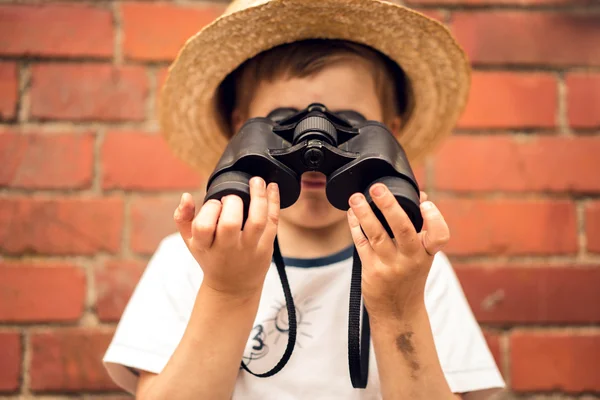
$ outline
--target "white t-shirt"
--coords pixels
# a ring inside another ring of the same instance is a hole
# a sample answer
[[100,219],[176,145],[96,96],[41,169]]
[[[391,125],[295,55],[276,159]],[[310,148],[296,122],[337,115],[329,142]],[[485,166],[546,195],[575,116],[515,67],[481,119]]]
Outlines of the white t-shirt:
[[[258,378],[240,369],[232,399],[286,400],[291,399],[381,399],[380,388],[374,350],[371,343],[368,385],[366,389],[353,389],[349,376],[347,346],[348,303],[352,265],[352,247],[327,257],[312,260],[284,258],[291,289],[297,311],[297,342],[291,357],[284,369],[272,377]],[[112,379],[129,393],[134,393],[137,383],[136,369],[160,373],[179,344],[189,319],[202,278],[202,271],[177,233],[164,239],[149,263],[126,308],[103,360]],[[453,392],[460,393],[504,387],[504,382],[470,309],[448,259],[443,254],[437,253],[426,286],[426,304],[437,350],[445,376]],[[287,312],[282,288],[274,262],[267,274],[255,323],[243,359],[254,373],[269,371],[281,358],[287,344]]]

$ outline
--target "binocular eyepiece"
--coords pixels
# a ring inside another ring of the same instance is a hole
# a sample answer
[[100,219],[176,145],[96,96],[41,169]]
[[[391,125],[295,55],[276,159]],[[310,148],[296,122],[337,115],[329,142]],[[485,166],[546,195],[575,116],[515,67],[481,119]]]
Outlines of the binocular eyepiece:
[[309,171],[317,171],[326,175],[326,197],[335,208],[346,211],[349,207],[348,201],[351,195],[357,192],[363,193],[380,221],[390,236],[394,237],[385,219],[369,195],[369,187],[378,182],[385,184],[408,215],[418,233],[422,229],[423,221],[420,211],[420,190],[403,149],[391,133],[382,123],[368,120],[356,111],[330,112],[324,105],[315,103],[300,111],[288,108],[275,109],[266,117],[249,119],[231,140],[208,181],[207,192],[204,201],[221,198],[231,194],[238,195],[244,203],[244,224],[247,218],[250,200],[249,180],[254,176],[261,176],[267,184],[275,181],[280,189],[281,208],[285,209],[295,203],[300,195],[302,174]]

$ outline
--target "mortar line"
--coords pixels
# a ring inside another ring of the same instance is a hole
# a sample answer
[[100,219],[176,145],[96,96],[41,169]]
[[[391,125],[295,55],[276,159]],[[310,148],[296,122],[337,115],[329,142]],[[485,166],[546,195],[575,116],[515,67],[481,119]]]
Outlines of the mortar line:
[[121,66],[124,62],[123,49],[123,40],[122,21],[122,17],[120,8],[121,2],[114,1],[116,2],[112,2],[112,9],[113,23],[114,35],[113,64],[117,66]]
[[28,121],[30,110],[30,100],[31,78],[31,67],[29,63],[25,61],[25,62],[17,62],[18,74],[18,93],[16,121],[18,125]]
[[561,71],[556,73],[557,81],[557,101],[556,120],[557,126],[559,130],[560,135],[566,136],[570,136],[572,133],[569,128],[568,113],[568,98],[567,100],[568,91],[567,86],[565,80],[565,73]]

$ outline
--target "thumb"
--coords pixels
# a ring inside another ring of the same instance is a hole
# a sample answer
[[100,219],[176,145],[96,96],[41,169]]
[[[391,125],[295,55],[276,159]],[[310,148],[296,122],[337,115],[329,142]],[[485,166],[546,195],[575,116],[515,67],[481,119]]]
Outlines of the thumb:
[[192,196],[188,193],[183,193],[179,205],[176,209],[173,217],[176,224],[179,232],[186,243],[192,238],[192,224],[195,214],[195,207]]
[[420,234],[423,247],[428,254],[432,256],[443,248],[448,242],[450,238],[449,228],[443,216],[437,207],[430,201],[426,201],[421,204],[421,209],[424,219],[424,229]]

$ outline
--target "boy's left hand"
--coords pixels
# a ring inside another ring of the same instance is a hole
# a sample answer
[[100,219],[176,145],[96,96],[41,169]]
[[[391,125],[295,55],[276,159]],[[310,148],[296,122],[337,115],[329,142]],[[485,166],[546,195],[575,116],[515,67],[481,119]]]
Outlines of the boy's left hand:
[[424,306],[424,293],[426,280],[435,255],[450,239],[449,229],[441,213],[431,201],[427,201],[425,193],[421,192],[421,211],[424,221],[422,232],[417,233],[408,216],[384,184],[376,184],[371,187],[370,193],[375,203],[382,213],[394,234],[394,239],[390,238],[362,194],[356,192],[350,199],[350,208],[348,212],[348,219],[353,239],[362,263],[362,291],[366,308],[372,320],[394,318],[401,318],[414,307]]

